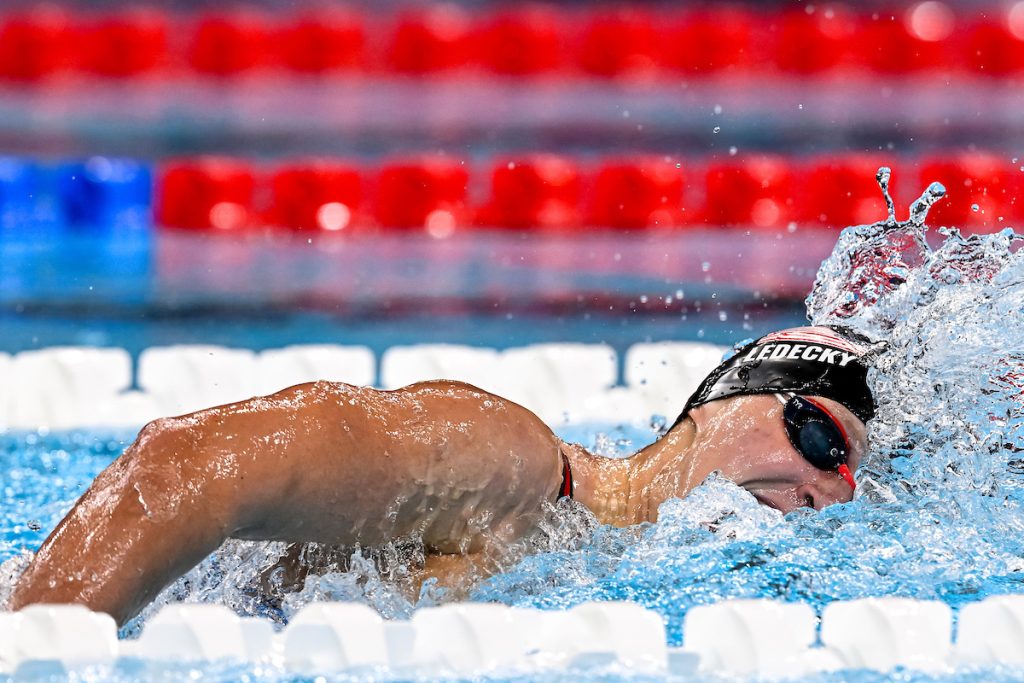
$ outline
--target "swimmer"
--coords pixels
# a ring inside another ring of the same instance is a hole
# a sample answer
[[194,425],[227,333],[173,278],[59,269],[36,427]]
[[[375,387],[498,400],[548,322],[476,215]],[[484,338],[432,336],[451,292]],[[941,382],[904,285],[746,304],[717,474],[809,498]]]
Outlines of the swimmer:
[[429,553],[422,575],[445,581],[481,564],[494,544],[508,543],[536,531],[547,503],[568,496],[590,509],[601,523],[623,526],[656,520],[661,502],[686,495],[715,470],[751,493],[760,502],[785,513],[804,506],[818,509],[853,498],[856,470],[866,450],[866,424],[875,408],[866,380],[868,345],[830,327],[805,327],[772,333],[744,347],[705,378],[668,432],[627,459],[592,456],[580,446],[561,442],[537,416],[519,405],[463,383],[432,380],[389,392],[324,381],[296,386],[270,395],[149,423],[119,458],[101,473],[41,547],[15,588],[8,607],[16,610],[33,603],[77,603],[109,614],[123,625],[162,590],[230,538],[369,547],[418,534]]

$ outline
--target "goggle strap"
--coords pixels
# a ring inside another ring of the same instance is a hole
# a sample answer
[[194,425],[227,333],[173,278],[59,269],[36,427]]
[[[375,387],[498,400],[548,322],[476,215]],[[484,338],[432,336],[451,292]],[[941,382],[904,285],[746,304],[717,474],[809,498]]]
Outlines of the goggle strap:
[[823,404],[808,397],[804,396],[802,399],[813,405],[826,414],[839,430],[846,444],[850,443],[849,437],[841,421]]
[[837,471],[844,480],[851,488],[852,490],[856,490],[856,485],[855,480],[848,466],[844,463],[845,464],[840,465]]

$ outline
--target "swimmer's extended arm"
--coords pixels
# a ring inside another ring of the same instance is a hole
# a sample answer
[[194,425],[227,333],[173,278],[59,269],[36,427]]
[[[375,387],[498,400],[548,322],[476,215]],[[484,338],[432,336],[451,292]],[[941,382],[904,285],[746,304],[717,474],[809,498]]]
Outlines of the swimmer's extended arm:
[[103,471],[42,546],[11,596],[12,609],[35,602],[78,603],[112,614],[121,624],[136,613],[160,591],[231,537],[254,539],[373,545],[409,534],[421,535],[428,547],[438,552],[465,553],[478,551],[487,538],[512,539],[532,526],[544,501],[557,489],[560,473],[557,439],[534,415],[516,405],[459,383],[434,382],[390,393],[330,383],[302,385],[265,397],[151,423],[117,461]]
[[94,610],[108,612],[122,623],[141,609],[163,586],[195,565],[229,535],[233,525],[234,507],[230,479],[208,476],[202,461],[211,462],[198,444],[197,431],[173,429],[158,421],[147,426],[122,456],[101,473],[41,547],[10,598],[12,610],[35,602],[84,604]]

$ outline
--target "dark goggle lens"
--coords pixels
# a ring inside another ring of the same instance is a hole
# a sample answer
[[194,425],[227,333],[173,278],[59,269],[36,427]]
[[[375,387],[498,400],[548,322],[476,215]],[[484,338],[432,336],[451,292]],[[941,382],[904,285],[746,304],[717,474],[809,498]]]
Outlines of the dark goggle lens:
[[845,435],[831,416],[809,401],[797,395],[788,400],[784,407],[783,416],[789,438],[792,444],[810,464],[819,469],[826,470],[836,470],[847,461],[849,447]]

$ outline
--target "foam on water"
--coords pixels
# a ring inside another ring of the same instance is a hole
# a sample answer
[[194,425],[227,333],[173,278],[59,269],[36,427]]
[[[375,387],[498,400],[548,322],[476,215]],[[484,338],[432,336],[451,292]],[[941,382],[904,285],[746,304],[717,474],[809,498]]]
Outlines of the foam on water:
[[[856,500],[816,513],[805,509],[783,517],[731,483],[715,476],[685,499],[662,504],[658,523],[623,529],[600,526],[584,508],[568,501],[552,507],[540,533],[496,560],[502,571],[467,587],[469,599],[554,608],[596,599],[630,599],[659,611],[666,619],[672,644],[680,644],[682,617],[690,607],[733,597],[766,597],[805,601],[817,607],[835,600],[888,595],[943,600],[954,607],[995,593],[1024,593],[1024,264],[1013,232],[965,237],[955,230],[941,230],[931,246],[924,223],[928,206],[941,195],[941,187],[931,186],[905,221],[898,221],[890,199],[890,217],[876,224],[847,228],[821,269],[806,306],[812,324],[844,324],[877,341],[877,359],[869,377],[878,398],[878,415],[870,426],[871,450],[860,473]],[[324,549],[309,551],[316,571],[299,592],[276,587],[272,567],[286,546],[232,541],[167,590],[126,632],[132,632],[163,603],[179,600],[223,602],[243,614],[256,614],[282,621],[312,599],[340,599],[365,601],[387,616],[407,616],[417,604],[433,604],[458,595],[429,584],[417,597],[408,593],[407,573],[422,561],[422,548],[404,543],[373,554],[358,551],[347,559]],[[41,498],[28,505],[15,494],[3,511],[0,560],[37,544],[78,493],[89,469],[71,456],[93,452],[92,475],[119,450],[115,440],[100,448],[54,435],[29,448],[10,435],[0,469],[19,473],[15,488]],[[612,455],[624,455],[655,436],[655,432],[605,427],[564,432]],[[993,680],[993,675],[963,672],[963,680]],[[48,480],[58,499],[34,492]],[[41,521],[43,532],[26,530],[28,517]],[[72,487],[52,486],[53,479],[77,481]],[[908,673],[905,680],[933,680],[928,676]],[[882,676],[864,673],[859,680],[882,680]]]

